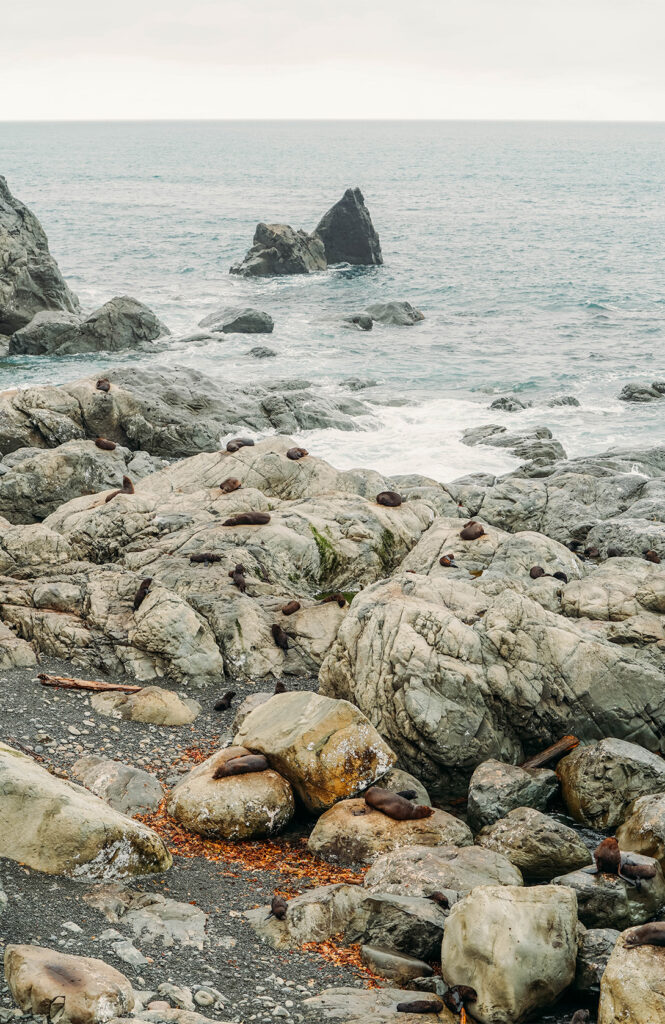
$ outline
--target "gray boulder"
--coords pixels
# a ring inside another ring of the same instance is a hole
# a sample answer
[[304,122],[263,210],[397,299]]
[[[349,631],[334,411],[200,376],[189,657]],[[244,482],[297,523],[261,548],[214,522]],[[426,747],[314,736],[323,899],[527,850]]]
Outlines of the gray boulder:
[[548,406],[553,408],[555,407],[564,406],[579,407],[581,403],[576,397],[568,395],[564,395],[562,396],[555,396],[547,402]]
[[327,264],[349,263],[355,265],[382,265],[383,261],[379,239],[359,188],[348,188],[343,196],[322,218],[314,231],[323,242]]
[[100,351],[118,351],[135,347],[170,333],[168,329],[146,305],[130,297],[124,296],[112,299],[83,320],[63,314],[39,314],[22,330],[17,331],[10,339],[9,354],[58,355],[72,355]]
[[66,348],[70,343],[78,338],[82,319],[79,315],[63,310],[49,310],[37,313],[29,323],[15,332],[9,340],[8,355],[25,354],[31,355],[54,354],[62,347]]
[[357,314],[352,314],[343,318],[343,324],[348,327],[355,327],[360,330],[367,331],[371,330],[374,322],[371,316],[366,313],[361,313]]
[[410,326],[425,319],[424,314],[407,302],[395,301],[384,303],[376,303],[366,308],[365,312],[371,317],[372,321],[394,326]]
[[230,273],[242,276],[280,276],[284,275],[312,273],[327,269],[327,263],[323,243],[316,234],[309,235],[302,230],[295,230],[288,225],[259,223],[256,228],[252,246],[243,260],[230,268]]
[[68,287],[50,253],[46,236],[37,218],[27,207],[12,195],[4,177],[0,176],[0,335],[10,335],[30,322],[36,314],[46,310],[62,310],[74,313],[79,310],[78,300]]
[[274,322],[271,316],[264,312],[250,308],[225,308],[213,312],[199,322],[199,327],[209,327],[212,331],[226,333],[272,333],[274,326]]
[[613,928],[595,928],[584,930],[579,940],[574,988],[579,991],[593,993],[598,993],[600,989],[600,984],[606,965],[620,935],[620,931]]
[[566,453],[562,445],[554,439],[550,430],[546,426],[535,427],[531,431],[511,433],[504,427],[494,424],[489,424],[465,430],[462,435],[461,440],[464,445],[474,446],[479,444],[509,449],[516,457],[540,463],[552,463],[566,458]]
[[528,769],[490,759],[477,766],[470,780],[468,796],[468,818],[472,827],[478,829],[491,824],[518,807],[531,807],[543,812],[557,791],[558,785],[555,773],[547,769]]
[[515,412],[523,410],[530,407],[532,403],[528,402],[524,402],[513,396],[503,396],[491,402],[490,410],[496,410],[510,412]]
[[511,811],[507,816],[482,829],[476,839],[477,844],[484,848],[503,854],[520,870],[525,878],[538,881],[549,880],[559,873],[576,869],[591,864],[591,854],[574,830],[537,810],[523,807]]
[[632,885],[620,877],[607,874],[590,874],[584,870],[575,870],[553,879],[553,884],[574,890],[577,897],[579,919],[589,928],[615,928],[620,930],[652,920],[665,900],[665,881],[661,867],[653,858],[630,853],[630,862],[656,868],[655,877],[640,880],[639,886]]
[[249,350],[248,354],[255,358],[259,359],[272,358],[277,356],[277,351],[266,346],[256,346]]
[[162,800],[164,792],[158,780],[146,771],[97,755],[88,755],[73,763],[71,771],[73,778],[107,803],[113,809],[130,816],[154,810]]
[[665,382],[656,381],[651,385],[644,383],[638,383],[628,384],[624,386],[618,396],[620,400],[629,402],[640,403],[645,403],[659,400],[663,398],[665,394]]

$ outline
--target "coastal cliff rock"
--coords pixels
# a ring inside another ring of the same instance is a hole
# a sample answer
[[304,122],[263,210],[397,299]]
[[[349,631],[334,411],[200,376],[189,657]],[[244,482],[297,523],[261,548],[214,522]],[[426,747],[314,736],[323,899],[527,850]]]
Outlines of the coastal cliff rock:
[[0,176],[0,335],[11,335],[30,322],[35,315],[46,310],[60,310],[75,314],[79,307],[78,300],[66,284],[49,250],[46,236],[37,218],[27,207],[12,195],[4,177]]
[[379,237],[373,225],[360,188],[348,188],[342,198],[324,215],[315,229],[315,233],[322,240],[328,265],[347,263],[354,265],[382,265],[383,261]]
[[229,269],[231,274],[249,277],[258,276],[276,276],[296,274],[307,274],[325,270],[327,265],[323,243],[316,234],[310,235],[302,230],[295,230],[288,225],[259,223],[256,228],[252,246],[242,261]]

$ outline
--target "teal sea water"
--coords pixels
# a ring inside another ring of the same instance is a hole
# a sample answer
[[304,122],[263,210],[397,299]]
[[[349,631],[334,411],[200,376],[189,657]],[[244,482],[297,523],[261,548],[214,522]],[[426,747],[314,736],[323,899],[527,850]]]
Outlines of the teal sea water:
[[[0,362],[0,387],[66,381],[101,367],[148,359],[196,366],[233,388],[265,378],[305,377],[327,390],[345,389],[348,377],[371,378],[379,385],[360,394],[373,402],[363,434],[328,431],[303,436],[310,448],[340,466],[367,465],[389,472],[420,471],[445,480],[472,470],[506,470],[517,463],[498,449],[464,447],[458,438],[465,427],[497,421],[518,430],[545,423],[573,456],[617,445],[649,445],[663,442],[663,405],[634,406],[616,400],[624,382],[665,378],[665,125],[556,123],[372,122],[136,122],[132,123],[0,123],[0,168],[11,188],[40,217],[59,265],[87,311],[117,294],[130,294],[149,304],[176,334],[191,331],[203,316],[222,305],[250,305],[270,312],[277,325],[271,338],[235,337],[221,343],[172,343],[161,354],[53,359],[22,357]],[[245,253],[258,220],[284,221],[309,230],[349,184],[361,186],[382,242],[385,267],[336,269],[318,275],[269,280],[244,280],[228,275],[229,265]],[[339,317],[388,299],[406,299],[423,310],[427,320],[414,328],[377,328],[369,334],[343,329]],[[488,411],[492,397],[510,392],[534,404],[516,415]],[[266,342],[278,357],[259,361],[246,354],[253,344]],[[548,408],[550,397],[575,394],[581,407]]]

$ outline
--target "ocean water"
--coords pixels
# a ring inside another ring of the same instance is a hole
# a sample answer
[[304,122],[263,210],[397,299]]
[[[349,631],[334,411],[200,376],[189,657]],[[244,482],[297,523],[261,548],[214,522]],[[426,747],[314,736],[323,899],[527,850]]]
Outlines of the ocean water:
[[[271,336],[232,336],[215,343],[170,343],[164,352],[72,358],[19,357],[0,362],[0,387],[66,381],[107,366],[148,361],[195,366],[232,388],[269,378],[305,377],[329,394],[346,390],[350,376],[378,382],[358,395],[372,402],[361,432],[317,431],[300,435],[308,448],[342,468],[363,464],[388,472],[422,472],[443,480],[476,470],[507,471],[518,462],[501,449],[462,446],[459,436],[466,427],[494,422],[518,431],[547,424],[572,457],[618,445],[647,446],[663,442],[663,404],[633,405],[616,400],[624,382],[665,378],[665,124],[378,122],[135,122],[131,123],[0,123],[0,168],[11,188],[40,218],[63,273],[87,311],[118,294],[130,294],[150,305],[176,334],[191,331],[206,314],[223,305],[249,305],[270,312],[277,326]],[[337,268],[318,275],[246,281],[228,274],[228,267],[248,250],[257,220],[284,221],[309,230],[349,185],[361,186],[381,240],[386,265],[380,268]],[[408,300],[423,310],[426,320],[411,328],[380,327],[366,333],[343,329],[339,319],[375,301]],[[512,393],[534,405],[518,415],[488,411],[492,398]],[[265,343],[278,352],[276,359],[257,360],[247,354],[252,345]],[[548,408],[548,399],[567,393],[580,399],[580,407]]]

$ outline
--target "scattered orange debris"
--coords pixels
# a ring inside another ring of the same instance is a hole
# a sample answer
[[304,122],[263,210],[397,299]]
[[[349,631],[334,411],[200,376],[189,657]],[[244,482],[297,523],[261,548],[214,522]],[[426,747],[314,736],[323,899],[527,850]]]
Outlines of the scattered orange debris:
[[339,945],[342,936],[338,935],[326,941],[318,943],[306,943],[301,947],[304,952],[312,952],[337,965],[347,967],[363,979],[368,988],[376,988],[386,981],[371,970],[362,960],[360,953],[360,944],[353,944],[349,946]]

